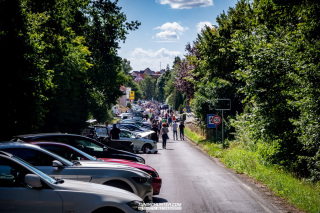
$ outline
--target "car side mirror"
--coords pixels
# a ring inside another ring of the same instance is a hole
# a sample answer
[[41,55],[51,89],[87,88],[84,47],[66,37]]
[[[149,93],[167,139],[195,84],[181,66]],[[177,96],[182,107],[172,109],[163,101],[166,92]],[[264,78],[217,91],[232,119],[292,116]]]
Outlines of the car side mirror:
[[62,169],[63,165],[60,161],[56,160],[55,159],[52,163],[52,167],[61,167]]
[[40,177],[34,174],[27,174],[24,178],[24,182],[29,186],[33,188],[41,188],[42,186]]

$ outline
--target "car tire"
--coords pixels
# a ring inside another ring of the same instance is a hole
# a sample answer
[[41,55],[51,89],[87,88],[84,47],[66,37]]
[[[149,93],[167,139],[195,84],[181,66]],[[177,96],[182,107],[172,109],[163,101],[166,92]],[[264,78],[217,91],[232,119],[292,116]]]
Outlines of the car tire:
[[153,147],[149,144],[144,144],[146,145],[143,145],[142,149],[143,153],[147,154],[145,153],[147,153],[147,149],[151,150],[152,148]]
[[133,189],[126,183],[122,181],[114,180],[110,180],[112,181],[109,181],[103,184],[106,185],[118,188],[134,193]]
[[124,213],[123,211],[117,208],[113,207],[103,207],[101,208],[96,210],[91,213],[104,213],[108,212],[117,213]]

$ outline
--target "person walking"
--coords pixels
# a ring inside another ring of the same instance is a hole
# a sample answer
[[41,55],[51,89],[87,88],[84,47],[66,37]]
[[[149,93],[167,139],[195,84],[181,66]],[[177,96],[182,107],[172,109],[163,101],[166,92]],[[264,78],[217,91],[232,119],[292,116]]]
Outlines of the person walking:
[[119,128],[117,128],[116,124],[113,124],[113,127],[110,132],[110,136],[111,140],[116,139],[114,140],[118,140],[120,139],[120,135],[121,131]]
[[168,115],[168,123],[170,127],[172,122],[172,117]]
[[177,132],[178,128],[178,125],[174,120],[172,125],[173,135],[173,139],[176,140],[174,139],[178,140]]
[[166,142],[168,138],[168,134],[169,130],[166,123],[163,123],[162,126],[161,131],[160,133],[162,137],[163,149],[166,149]]
[[179,126],[180,134],[180,139],[183,140],[184,140],[184,130],[185,126],[183,122],[184,121],[181,121]]
[[152,126],[151,130],[152,130],[155,132],[151,134],[151,139],[157,142],[158,142],[159,137],[159,133],[158,124],[155,122]]

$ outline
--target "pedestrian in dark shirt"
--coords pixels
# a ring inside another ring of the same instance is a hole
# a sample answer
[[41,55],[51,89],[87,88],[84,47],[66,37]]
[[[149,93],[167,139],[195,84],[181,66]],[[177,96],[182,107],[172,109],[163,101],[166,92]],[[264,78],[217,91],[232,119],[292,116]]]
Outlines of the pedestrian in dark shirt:
[[152,130],[155,132],[151,134],[151,139],[157,142],[158,142],[159,135],[159,131],[157,123],[154,123],[152,126],[151,130]]
[[167,125],[168,124],[164,123],[163,122],[162,127],[160,134],[162,136],[163,148],[166,149],[166,142],[168,138],[168,134],[169,130]]
[[114,139],[120,139],[120,135],[121,131],[119,128],[117,128],[116,124],[113,124],[113,128],[111,129],[110,134],[111,140]]
[[181,121],[179,126],[180,134],[180,139],[183,140],[184,140],[184,130],[185,126],[183,122],[184,121]]

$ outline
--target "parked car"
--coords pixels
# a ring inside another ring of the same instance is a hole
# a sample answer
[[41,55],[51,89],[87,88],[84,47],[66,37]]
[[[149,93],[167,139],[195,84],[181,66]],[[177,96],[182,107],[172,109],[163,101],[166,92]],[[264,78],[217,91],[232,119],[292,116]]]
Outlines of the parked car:
[[134,151],[137,152],[142,151],[145,153],[147,153],[152,150],[152,153],[156,153],[158,152],[157,148],[157,144],[156,141],[141,137],[141,135],[139,135],[135,132],[133,132],[123,129],[121,129],[120,138],[122,140],[130,140],[134,145]]
[[45,141],[49,141],[65,143],[73,146],[78,148],[83,151],[93,156],[100,158],[111,158],[124,159],[138,162],[145,163],[145,159],[135,154],[121,150],[115,149],[108,146],[93,139],[84,136],[71,134],[53,133],[40,133],[38,134],[19,135],[13,137],[12,141],[22,141],[26,142]]
[[111,140],[109,136],[108,132],[105,126],[91,126],[86,128],[82,131],[81,135],[84,136],[91,138],[100,142],[110,147],[115,149],[127,151],[132,153],[135,151],[133,150],[134,146],[133,143],[131,141],[121,140]]
[[55,179],[45,174],[36,168],[24,161],[11,154],[0,151],[0,212],[5,213],[18,212],[50,213],[65,212],[91,212],[96,213],[100,212],[129,213],[137,213],[139,206],[144,205],[142,199],[134,194],[117,188],[104,185],[70,180]]
[[34,142],[32,143],[39,146],[42,148],[46,149],[63,157],[71,161],[80,160],[88,160],[95,161],[102,160],[106,162],[109,162],[125,164],[132,167],[139,169],[147,173],[153,177],[152,184],[153,190],[153,194],[155,195],[159,195],[162,183],[162,180],[156,170],[150,166],[149,166],[145,164],[134,162],[126,160],[107,158],[100,158],[98,159],[74,147],[67,144],[51,142]]
[[137,125],[136,125],[133,123],[120,123],[116,126],[121,129],[122,127],[126,127],[127,128],[131,131],[142,132],[147,132],[152,130],[148,129],[142,128]]
[[150,127],[151,127],[151,123],[147,121],[145,121],[138,119],[132,118],[134,119],[125,119],[120,121],[120,123],[134,123],[143,128]]
[[151,201],[153,193],[152,184],[152,177],[148,174],[140,170],[124,165],[114,163],[83,161],[72,162],[56,154],[32,144],[21,142],[5,142],[0,144],[0,150],[10,153],[26,161],[36,167],[43,172],[51,176],[61,179],[69,179],[95,183],[112,186],[123,189],[136,194],[145,201]]

